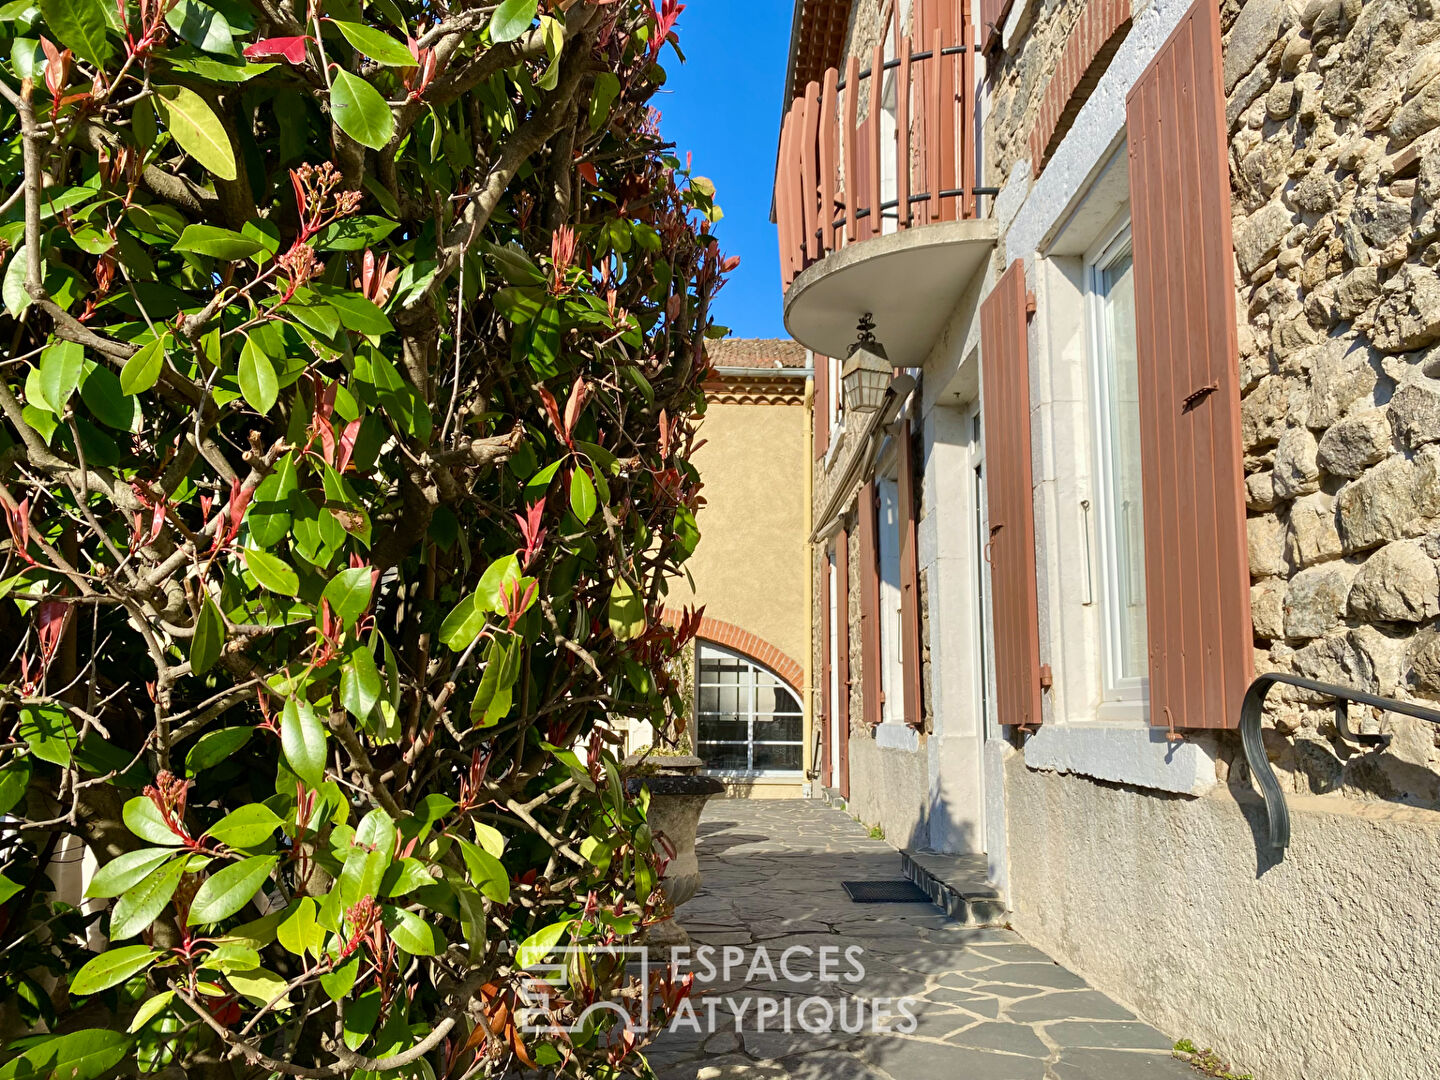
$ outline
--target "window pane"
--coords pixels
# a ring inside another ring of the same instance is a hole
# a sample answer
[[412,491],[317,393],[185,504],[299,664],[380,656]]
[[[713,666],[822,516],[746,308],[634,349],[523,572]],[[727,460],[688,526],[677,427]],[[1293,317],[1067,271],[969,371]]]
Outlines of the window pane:
[[800,713],[800,707],[793,694],[788,688],[763,686],[756,689],[756,713]]
[[1144,578],[1143,510],[1133,274],[1132,259],[1128,252],[1104,269],[1105,333],[1109,346],[1105,374],[1107,381],[1109,440],[1109,529],[1114,549],[1113,579],[1108,591],[1115,609],[1112,622],[1115,632],[1116,675],[1121,678],[1142,678],[1147,671],[1147,639]]
[[709,716],[702,714],[699,719],[699,736],[702,741],[745,742],[749,739],[749,725],[745,720],[724,716]]
[[707,743],[702,741],[698,745],[698,754],[709,768],[728,770],[748,770],[749,766],[747,746],[743,745],[736,745]]
[[798,771],[802,768],[802,747],[798,745],[772,745],[756,744],[755,749],[755,769]]
[[756,715],[754,736],[757,741],[793,741],[798,742],[802,740],[802,718],[797,715]]

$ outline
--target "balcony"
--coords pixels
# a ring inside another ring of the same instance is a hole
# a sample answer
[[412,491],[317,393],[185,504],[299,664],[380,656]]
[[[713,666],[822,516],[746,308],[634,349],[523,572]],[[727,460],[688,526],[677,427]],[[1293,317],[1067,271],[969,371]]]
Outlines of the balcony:
[[860,315],[873,313],[879,338],[898,367],[919,365],[964,290],[983,267],[996,239],[994,224],[978,215],[977,199],[994,191],[975,185],[974,42],[963,43],[961,24],[928,29],[922,41],[902,36],[891,49],[875,48],[865,70],[853,55],[842,72],[832,68],[795,98],[782,124],[775,197],[786,327],[794,338],[822,355],[845,355]]

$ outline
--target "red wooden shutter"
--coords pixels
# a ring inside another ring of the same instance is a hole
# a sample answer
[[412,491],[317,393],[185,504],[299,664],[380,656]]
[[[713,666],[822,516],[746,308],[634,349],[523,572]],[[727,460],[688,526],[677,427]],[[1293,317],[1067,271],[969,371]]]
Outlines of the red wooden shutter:
[[848,749],[850,726],[850,633],[849,580],[849,535],[843,528],[836,537],[836,585],[838,628],[837,650],[838,668],[837,686],[839,699],[836,705],[838,712],[838,757],[839,769],[838,786],[842,797],[848,799],[850,794]]
[[921,611],[918,572],[917,533],[917,512],[914,485],[915,467],[911,423],[907,420],[901,425],[899,440],[897,493],[899,504],[901,610],[902,631],[901,636],[904,701],[903,706],[905,722],[918,730],[924,730],[922,649],[921,644]]
[[987,52],[999,44],[1004,25],[1011,6],[1011,0],[980,0],[980,16],[981,24],[979,38],[982,49]]
[[861,669],[863,718],[867,724],[876,725],[883,721],[882,656],[880,629],[880,586],[877,537],[877,501],[874,480],[864,484],[859,497],[860,564],[858,569],[861,607]]
[[814,453],[816,459],[822,459],[828,451],[829,443],[829,395],[831,391],[829,384],[830,364],[828,358],[815,354],[812,359],[814,392],[812,406]]
[[1218,7],[1210,0],[1197,0],[1129,93],[1127,105],[1144,511],[1151,721],[1179,728],[1237,727],[1243,696],[1254,674],[1240,423],[1240,397],[1226,129]]
[[1016,261],[1002,276],[980,308],[983,373],[983,408],[989,521],[997,711],[1001,725],[1039,724],[1042,720],[1030,421],[1026,282],[1022,262]]
[[821,760],[819,770],[822,784],[825,788],[832,786],[831,766],[830,721],[835,704],[832,699],[831,688],[831,639],[832,633],[831,600],[834,581],[829,553],[822,551],[823,588],[820,600],[820,640],[821,660],[820,671],[821,705],[817,722],[821,733]]

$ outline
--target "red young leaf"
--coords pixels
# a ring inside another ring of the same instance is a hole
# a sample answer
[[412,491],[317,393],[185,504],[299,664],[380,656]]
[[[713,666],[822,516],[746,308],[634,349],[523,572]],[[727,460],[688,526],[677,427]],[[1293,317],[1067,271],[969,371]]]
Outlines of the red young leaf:
[[271,38],[262,40],[248,46],[244,50],[244,54],[247,59],[254,59],[268,57],[280,57],[292,65],[298,65],[304,63],[307,57],[307,45],[312,39],[307,35]]

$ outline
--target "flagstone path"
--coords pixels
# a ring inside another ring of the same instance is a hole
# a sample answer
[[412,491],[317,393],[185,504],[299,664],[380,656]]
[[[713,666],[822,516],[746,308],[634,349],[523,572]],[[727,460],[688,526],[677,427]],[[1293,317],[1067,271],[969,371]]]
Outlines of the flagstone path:
[[[714,947],[715,976],[696,989],[694,1020],[672,1025],[646,1053],[661,1080],[1155,1080],[1197,1080],[1198,1073],[1170,1055],[1171,1040],[1007,929],[964,929],[928,904],[854,904],[840,881],[902,877],[899,854],[839,810],[807,801],[711,800],[700,825],[701,892],[680,911],[695,944]],[[724,980],[724,947],[732,947],[730,979]],[[754,963],[760,946],[776,971]],[[876,1004],[881,1008],[881,1031],[873,1030]],[[896,998],[915,999],[900,1012]],[[863,1006],[865,1026],[854,1031]],[[760,1009],[770,1010],[759,1031]]]

